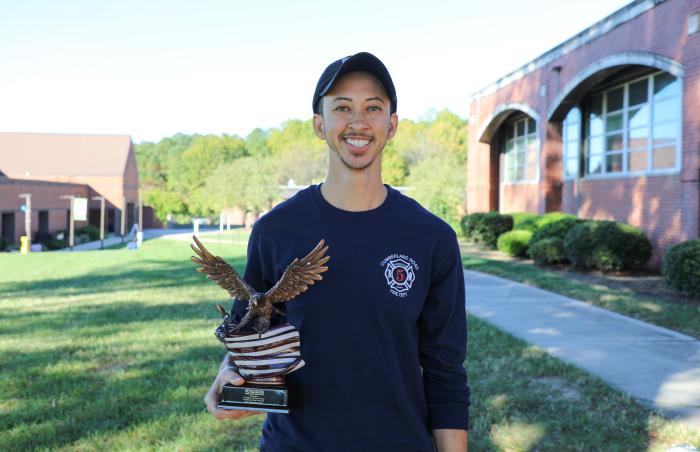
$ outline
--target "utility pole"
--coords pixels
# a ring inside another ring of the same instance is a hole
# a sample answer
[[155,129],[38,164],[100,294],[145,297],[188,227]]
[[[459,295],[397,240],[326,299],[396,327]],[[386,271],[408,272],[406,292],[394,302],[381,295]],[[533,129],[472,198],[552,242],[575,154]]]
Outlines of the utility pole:
[[65,195],[60,197],[63,199],[70,199],[70,210],[69,231],[69,245],[72,252],[74,249],[74,201],[75,195]]
[[100,205],[100,238],[101,244],[100,249],[104,249],[104,231],[105,209],[105,198],[101,196],[92,197],[92,200],[99,200],[101,204]]
[[25,212],[25,234],[27,238],[27,250],[30,251],[31,249],[31,243],[32,239],[31,234],[31,199],[32,195],[29,193],[24,193],[19,195],[19,198],[25,198],[25,204],[24,208]]
[[123,244],[124,240],[125,233],[126,211],[127,204],[126,200],[126,197],[124,196],[122,201],[123,201],[120,218],[121,228],[121,241]]

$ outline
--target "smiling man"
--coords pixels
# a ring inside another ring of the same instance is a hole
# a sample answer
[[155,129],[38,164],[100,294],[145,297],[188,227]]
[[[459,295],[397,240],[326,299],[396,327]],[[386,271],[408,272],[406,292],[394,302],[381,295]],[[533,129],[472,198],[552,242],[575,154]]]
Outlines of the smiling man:
[[[288,389],[299,398],[289,414],[268,414],[261,439],[262,451],[433,451],[465,451],[467,447],[469,388],[463,363],[466,356],[466,324],[464,283],[457,238],[450,226],[381,180],[381,152],[398,128],[396,91],[388,71],[382,62],[370,53],[359,53],[331,63],[321,75],[312,100],[314,131],[329,147],[329,169],[324,183],[309,187],[273,209],[255,224],[250,238],[245,279],[258,290],[266,291],[278,280],[288,263],[324,237],[331,257],[323,281],[285,305],[287,320],[300,330],[305,367],[287,376]],[[209,410],[219,419],[235,419],[252,414],[244,411],[223,411],[216,408],[221,388],[226,381],[239,385],[244,382],[225,357],[220,372],[205,398]],[[245,303],[236,301],[233,308],[239,318],[245,313]]]

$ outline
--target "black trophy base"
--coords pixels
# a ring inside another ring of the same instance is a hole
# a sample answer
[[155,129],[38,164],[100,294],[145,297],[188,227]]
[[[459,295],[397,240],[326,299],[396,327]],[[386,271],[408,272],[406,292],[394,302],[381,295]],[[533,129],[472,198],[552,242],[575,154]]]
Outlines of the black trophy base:
[[226,384],[222,390],[220,402],[217,406],[219,409],[234,410],[243,410],[278,413],[289,413],[288,396],[288,392],[286,386],[268,386],[248,384],[237,386]]

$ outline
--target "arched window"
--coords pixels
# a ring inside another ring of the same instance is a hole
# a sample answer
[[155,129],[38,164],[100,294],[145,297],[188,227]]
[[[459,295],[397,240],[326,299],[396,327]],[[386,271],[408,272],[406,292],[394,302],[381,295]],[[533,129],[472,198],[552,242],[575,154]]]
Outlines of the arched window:
[[563,160],[564,178],[574,178],[580,176],[580,161],[581,139],[581,112],[578,107],[574,107],[569,112],[564,120],[562,141],[563,143]]
[[520,117],[507,121],[503,127],[505,128],[504,155],[505,172],[503,174],[503,182],[514,182],[537,181],[538,149],[536,123],[531,117],[525,116]]
[[[585,172],[586,176],[627,173],[645,174],[676,169],[679,161],[680,153],[680,126],[681,110],[680,83],[677,78],[665,72],[657,72],[612,86],[589,96],[585,104],[584,122],[586,159]],[[568,172],[568,150],[569,146],[568,129],[569,117],[565,122],[565,152]]]

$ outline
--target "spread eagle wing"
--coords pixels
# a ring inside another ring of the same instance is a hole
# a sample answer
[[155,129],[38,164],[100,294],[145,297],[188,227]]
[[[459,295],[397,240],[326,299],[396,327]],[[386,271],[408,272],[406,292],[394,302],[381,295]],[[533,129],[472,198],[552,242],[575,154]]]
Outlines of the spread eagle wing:
[[326,241],[322,239],[311,252],[301,259],[296,258],[288,265],[279,281],[265,294],[266,300],[272,303],[277,303],[284,302],[295,297],[299,294],[306,291],[310,285],[313,285],[315,281],[322,280],[321,274],[329,268],[323,265],[331,258],[325,255],[329,247],[324,245]]
[[190,260],[201,266],[195,270],[201,273],[205,273],[209,279],[213,280],[221,287],[227,291],[231,297],[241,300],[249,300],[256,291],[243,280],[234,268],[221,258],[210,253],[193,234],[194,243],[191,246],[197,256],[192,256]]

